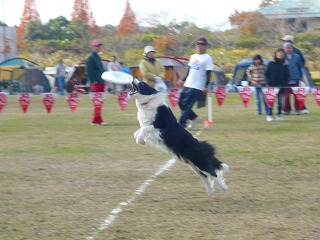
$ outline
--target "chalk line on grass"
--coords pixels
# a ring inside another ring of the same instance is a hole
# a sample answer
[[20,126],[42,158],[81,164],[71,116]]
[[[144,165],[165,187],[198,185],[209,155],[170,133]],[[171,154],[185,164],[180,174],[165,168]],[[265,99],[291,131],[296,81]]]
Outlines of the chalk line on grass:
[[[128,205],[134,201],[137,197],[139,195],[143,193],[149,184],[151,184],[156,178],[156,177],[160,175],[165,171],[169,169],[175,164],[176,160],[175,158],[172,158],[159,168],[158,171],[153,174],[149,179],[145,180],[141,186],[136,190],[128,200],[124,202],[120,202],[118,206],[111,211],[107,218],[104,219],[102,224],[99,227],[97,231],[92,234],[93,235],[85,238],[88,240],[94,240],[95,238],[94,236],[98,235],[99,231],[103,231],[107,229],[115,220],[119,214],[123,211],[123,207]],[[198,130],[193,136],[197,137],[202,134],[203,130],[209,126],[204,124],[203,127]]]
[[109,215],[104,219],[102,224],[99,227],[97,231],[92,234],[93,235],[85,238],[89,240],[95,240],[94,236],[98,234],[98,231],[100,231],[106,230],[115,220],[119,214],[123,211],[123,207],[128,205],[134,201],[137,197],[139,195],[143,193],[146,189],[148,185],[154,181],[156,177],[160,175],[165,171],[172,167],[175,164],[176,160],[175,158],[168,160],[165,164],[161,166],[157,172],[156,172],[148,179],[137,189],[127,201],[119,203],[119,205],[111,211]]

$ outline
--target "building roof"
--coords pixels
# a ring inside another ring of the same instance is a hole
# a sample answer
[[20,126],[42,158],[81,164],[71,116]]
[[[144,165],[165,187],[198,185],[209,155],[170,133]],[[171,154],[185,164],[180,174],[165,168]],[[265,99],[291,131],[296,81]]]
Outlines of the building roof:
[[277,19],[282,18],[280,19],[287,18],[311,18],[320,17],[320,1],[318,0],[280,0],[272,4],[267,6],[259,9],[258,11],[266,17],[271,18]]

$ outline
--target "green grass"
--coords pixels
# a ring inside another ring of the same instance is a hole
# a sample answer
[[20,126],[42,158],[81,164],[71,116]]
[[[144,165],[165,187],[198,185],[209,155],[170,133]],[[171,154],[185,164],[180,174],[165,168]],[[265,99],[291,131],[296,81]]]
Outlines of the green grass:
[[[266,122],[264,115],[256,115],[254,100],[245,109],[238,94],[228,94],[222,107],[218,107],[213,97],[213,124],[206,127],[200,126],[191,132],[199,138],[216,145],[218,158],[230,166],[230,170],[225,176],[230,189],[224,194],[217,186],[216,195],[212,198],[206,195],[205,190],[197,176],[184,163],[176,162],[173,167],[156,178],[131,204],[124,206],[113,223],[105,230],[98,229],[112,210],[132,196],[138,188],[172,157],[149,146],[136,145],[132,135],[139,127],[136,117],[136,108],[132,97],[125,111],[121,111],[116,99],[108,95],[103,108],[103,119],[109,123],[107,127],[89,126],[93,106],[88,96],[83,95],[76,111],[72,114],[64,97],[58,97],[51,114],[47,113],[38,95],[34,96],[28,112],[23,113],[15,96],[10,96],[7,104],[0,114],[0,236],[0,240],[77,240],[92,236],[97,240],[154,239],[262,240],[277,239],[286,240],[317,239],[320,233],[319,185],[320,157],[319,146],[320,110],[310,93],[307,99],[308,115],[288,115],[283,122]],[[207,108],[195,110],[202,116],[207,119]],[[173,108],[175,115],[179,117],[179,108]]]

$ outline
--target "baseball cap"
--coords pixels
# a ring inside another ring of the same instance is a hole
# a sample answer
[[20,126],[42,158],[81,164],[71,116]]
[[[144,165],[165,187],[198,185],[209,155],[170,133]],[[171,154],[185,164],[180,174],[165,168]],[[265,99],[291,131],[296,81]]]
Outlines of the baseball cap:
[[91,43],[92,46],[99,46],[104,45],[98,40],[93,40]]
[[144,55],[146,55],[150,52],[156,52],[154,48],[151,46],[145,46],[144,49]]
[[284,41],[289,41],[293,42],[294,41],[294,37],[290,35],[286,35],[280,39]]

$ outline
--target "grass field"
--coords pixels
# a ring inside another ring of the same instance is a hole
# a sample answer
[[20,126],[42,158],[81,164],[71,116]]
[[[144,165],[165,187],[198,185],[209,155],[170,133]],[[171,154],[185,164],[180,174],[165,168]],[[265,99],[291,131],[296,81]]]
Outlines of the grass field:
[[[253,97],[248,107],[244,107],[238,94],[228,94],[222,107],[218,107],[214,98],[213,105],[213,124],[206,127],[200,125],[191,132],[201,140],[208,141],[216,146],[219,159],[229,165],[230,169],[225,177],[230,190],[223,192],[217,187],[215,197],[209,197],[197,176],[182,162],[176,161],[172,167],[160,174],[154,174],[173,157],[148,146],[136,145],[132,135],[138,128],[134,98],[130,99],[126,111],[121,111],[115,97],[107,96],[103,110],[103,118],[110,123],[105,127],[89,125],[92,113],[92,105],[87,95],[83,95],[76,111],[72,114],[65,99],[59,95],[51,114],[47,113],[38,95],[34,96],[27,114],[23,113],[15,96],[10,96],[7,104],[0,114],[0,240],[77,240],[84,239],[106,240],[153,239],[216,240],[317,240],[320,235],[320,199],[319,188],[320,156],[320,110],[311,94],[307,98],[308,115],[295,115],[285,116],[285,121],[266,122],[264,115],[256,115]],[[208,110],[203,108],[196,111],[206,119]],[[179,108],[173,108],[174,113],[179,117]],[[109,216],[113,216],[112,222],[108,222]],[[139,192],[144,185],[144,190]]]

